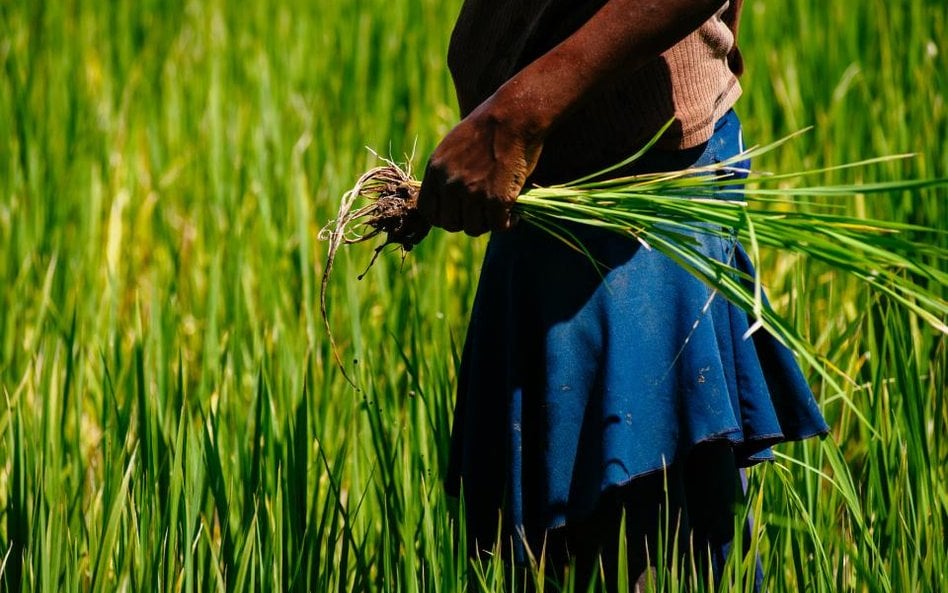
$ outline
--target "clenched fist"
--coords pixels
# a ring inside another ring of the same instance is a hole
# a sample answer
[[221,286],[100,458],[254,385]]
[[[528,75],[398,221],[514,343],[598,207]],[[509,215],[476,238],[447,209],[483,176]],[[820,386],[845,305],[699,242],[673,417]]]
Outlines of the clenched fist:
[[510,229],[512,223],[511,210],[527,178],[535,167],[542,145],[539,136],[528,129],[514,109],[496,95],[482,104],[459,123],[442,141],[431,156],[426,169],[418,200],[421,212],[432,224],[453,232],[462,230],[473,237],[491,231]]

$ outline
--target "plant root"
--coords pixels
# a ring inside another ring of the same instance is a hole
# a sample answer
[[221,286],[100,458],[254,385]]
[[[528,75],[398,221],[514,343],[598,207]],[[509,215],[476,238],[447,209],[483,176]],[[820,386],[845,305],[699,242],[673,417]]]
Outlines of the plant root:
[[[376,248],[368,266],[358,278],[362,280],[384,248],[390,245],[399,245],[406,254],[428,234],[430,226],[418,210],[417,201],[421,182],[412,178],[409,170],[400,167],[392,161],[385,160],[385,165],[373,168],[362,175],[353,187],[343,195],[338,215],[319,232],[318,239],[328,241],[328,254],[322,277],[320,292],[320,310],[334,357],[346,380],[354,387],[358,388],[346,371],[332,334],[327,309],[327,287],[339,246],[368,241],[384,233],[384,242]],[[361,199],[369,202],[355,209],[356,202]]]

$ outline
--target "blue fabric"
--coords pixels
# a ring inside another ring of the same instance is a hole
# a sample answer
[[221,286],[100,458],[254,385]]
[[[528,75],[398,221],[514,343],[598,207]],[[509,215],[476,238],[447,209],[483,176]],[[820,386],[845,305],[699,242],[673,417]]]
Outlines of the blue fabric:
[[[506,534],[523,533],[530,544],[540,548],[545,531],[591,514],[603,492],[659,470],[685,455],[698,443],[724,439],[732,444],[738,467],[748,466],[771,457],[772,444],[823,434],[828,430],[802,373],[790,352],[762,330],[742,340],[749,326],[748,316],[719,296],[709,302],[709,289],[665,256],[618,235],[589,228],[575,228],[580,239],[607,271],[598,271],[588,259],[538,229],[521,223],[513,231],[493,234],[486,253],[462,359],[446,487],[457,495],[463,482],[468,531],[484,545],[496,534],[498,516],[503,513]],[[694,149],[674,152],[653,151],[637,165],[638,170],[668,170],[719,162],[740,152],[740,124],[733,111],[719,121],[711,141]],[[703,251],[751,273],[749,257],[737,242],[710,235],[695,235]]]

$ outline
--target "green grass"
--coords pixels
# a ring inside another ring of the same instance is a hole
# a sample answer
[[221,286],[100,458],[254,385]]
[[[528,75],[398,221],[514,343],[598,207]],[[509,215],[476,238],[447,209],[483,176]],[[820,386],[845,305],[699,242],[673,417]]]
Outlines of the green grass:
[[[242,3],[217,1],[0,2],[0,499],[0,591],[230,591],[260,590],[495,591],[513,575],[497,560],[468,564],[451,502],[441,491],[453,400],[455,369],[484,242],[436,232],[406,258],[385,254],[362,282],[354,279],[370,259],[370,248],[346,250],[338,261],[328,300],[338,340],[363,391],[352,390],[334,364],[318,315],[318,285],[326,248],[314,238],[352,182],[373,161],[365,145],[397,157],[414,151],[418,166],[457,117],[445,60],[447,39],[458,2],[327,2]],[[752,470],[748,507],[758,520],[756,537],[771,591],[939,591],[948,587],[948,463],[945,338],[913,314],[818,263],[765,251],[761,267],[775,308],[854,383],[836,392],[808,370],[832,430],[832,439],[780,447],[778,462]],[[945,175],[948,170],[948,17],[940,0],[868,1],[765,0],[747,5],[742,37],[748,69],[740,110],[749,142],[769,142],[812,123],[815,131],[756,162],[758,168],[781,173],[911,150],[919,158],[872,167],[863,179],[827,173],[825,183]],[[859,197],[845,213],[946,229],[945,189]],[[661,589],[676,590],[695,575],[659,571]],[[747,566],[734,557],[727,582],[742,583]],[[945,243],[944,235],[919,234],[913,240]]]

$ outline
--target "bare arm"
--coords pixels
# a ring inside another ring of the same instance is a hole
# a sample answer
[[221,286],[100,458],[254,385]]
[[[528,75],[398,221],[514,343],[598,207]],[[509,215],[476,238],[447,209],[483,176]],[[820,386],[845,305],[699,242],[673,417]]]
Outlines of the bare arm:
[[465,118],[443,139],[430,158],[419,197],[421,211],[431,223],[451,231],[463,230],[472,235],[511,227],[510,210],[539,157],[544,139],[556,125],[598,87],[612,79],[618,72],[634,69],[669,48],[700,26],[724,4],[724,0],[610,0],[588,21],[568,38],[519,72]]

